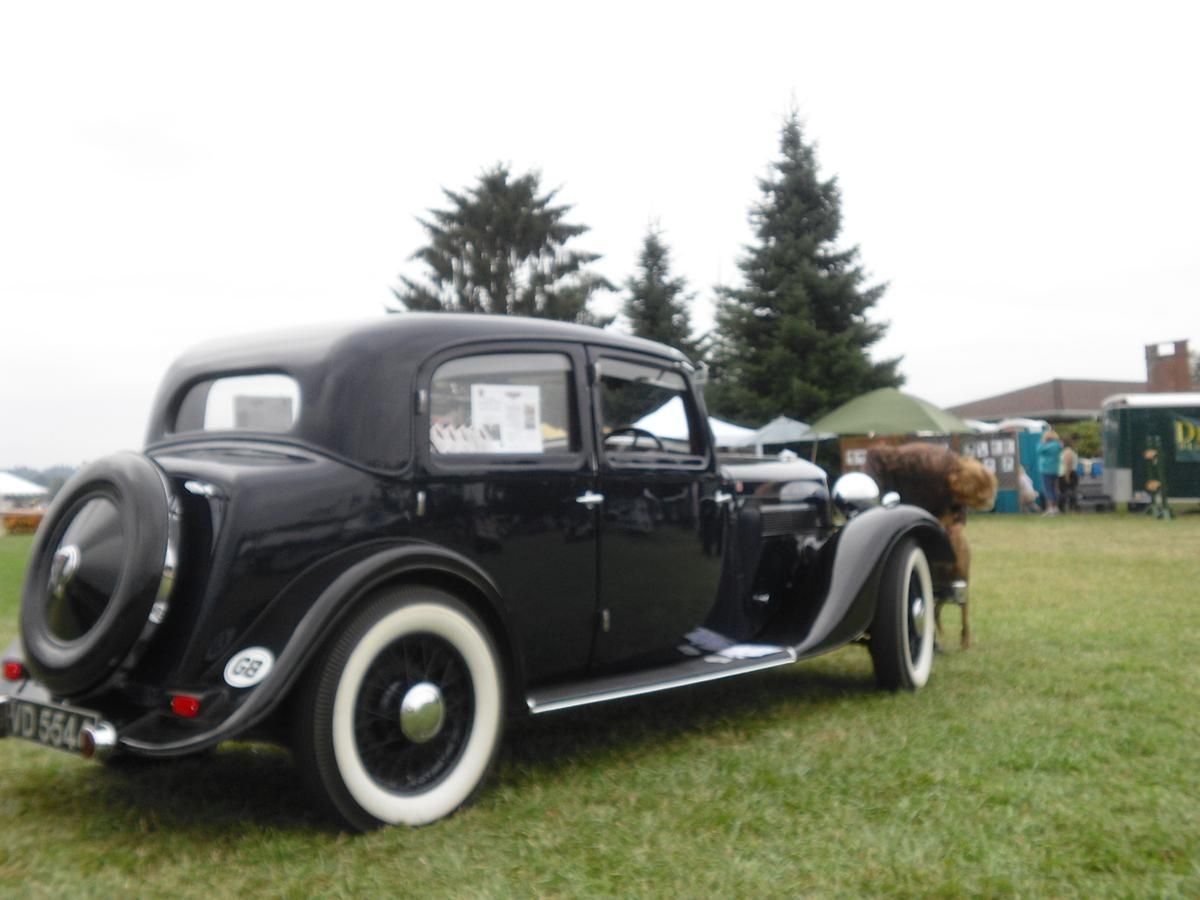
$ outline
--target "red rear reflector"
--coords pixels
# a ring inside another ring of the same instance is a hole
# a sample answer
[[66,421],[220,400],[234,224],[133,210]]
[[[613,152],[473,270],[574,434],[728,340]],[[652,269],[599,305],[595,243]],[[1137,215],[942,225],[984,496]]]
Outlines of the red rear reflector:
[[182,718],[194,718],[200,713],[200,698],[187,695],[174,695],[171,699],[171,711]]
[[28,673],[23,663],[13,660],[5,660],[3,664],[3,674],[5,679],[9,681],[21,681],[28,678]]

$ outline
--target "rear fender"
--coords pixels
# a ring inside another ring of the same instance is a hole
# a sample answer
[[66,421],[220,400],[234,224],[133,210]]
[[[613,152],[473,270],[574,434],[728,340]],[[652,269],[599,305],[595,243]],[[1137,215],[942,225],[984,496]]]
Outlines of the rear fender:
[[[513,662],[520,659],[505,625],[510,619],[499,590],[489,575],[466,557],[445,549],[422,543],[411,543],[385,549],[349,567],[322,592],[297,625],[277,663],[277,669],[292,667],[299,673],[334,633],[342,620],[364,597],[385,584],[400,581],[429,581],[461,595],[463,600],[476,610],[492,630],[502,652]],[[515,682],[520,682],[519,672],[512,672]]]
[[[234,698],[235,709],[212,729],[175,740],[132,734],[122,736],[122,747],[144,756],[173,756],[210,746],[244,733],[267,718],[285,698],[342,621],[369,593],[393,581],[428,581],[463,595],[491,628],[511,674],[511,688],[519,692],[523,684],[522,657],[504,623],[509,620],[496,584],[466,557],[425,544],[416,543],[386,548],[349,567],[320,594],[293,630],[266,678],[258,685]],[[241,646],[270,645],[271,621],[261,621],[247,633]],[[207,675],[205,681],[219,680],[225,662],[222,658]]]
[[855,515],[822,550],[833,555],[826,597],[807,634],[796,648],[800,656],[811,656],[858,638],[867,630],[875,614],[880,577],[887,559],[897,544],[908,535],[914,536],[931,561],[953,560],[953,551],[944,531],[934,517],[922,509],[907,505],[898,505],[890,508],[877,507]]

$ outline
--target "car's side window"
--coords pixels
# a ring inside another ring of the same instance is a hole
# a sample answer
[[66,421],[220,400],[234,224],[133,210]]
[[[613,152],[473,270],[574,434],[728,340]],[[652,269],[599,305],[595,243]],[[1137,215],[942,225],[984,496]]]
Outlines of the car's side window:
[[606,456],[653,453],[663,456],[694,457],[703,453],[704,442],[696,432],[692,405],[686,382],[680,374],[672,369],[617,359],[604,358],[598,364],[601,436]]
[[456,358],[441,365],[433,375],[430,393],[430,447],[435,456],[475,454],[540,456],[578,452],[580,444],[578,418],[575,408],[571,359],[560,353],[497,353]]

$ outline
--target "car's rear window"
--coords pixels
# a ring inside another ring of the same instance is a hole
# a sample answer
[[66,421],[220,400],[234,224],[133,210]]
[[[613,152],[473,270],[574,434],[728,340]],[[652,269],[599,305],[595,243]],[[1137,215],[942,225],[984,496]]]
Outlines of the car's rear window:
[[186,394],[175,420],[174,432],[213,431],[245,431],[283,433],[291,431],[297,423],[300,413],[300,386],[292,377],[277,372],[214,378],[195,384]]

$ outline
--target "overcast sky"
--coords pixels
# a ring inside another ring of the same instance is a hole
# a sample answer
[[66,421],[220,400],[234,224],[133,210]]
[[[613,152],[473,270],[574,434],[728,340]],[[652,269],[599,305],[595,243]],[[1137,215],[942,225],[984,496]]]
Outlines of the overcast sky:
[[199,340],[292,324],[380,315],[423,236],[415,217],[498,161],[539,172],[591,231],[575,245],[604,254],[599,269],[616,283],[629,276],[648,224],[661,226],[677,271],[698,294],[694,320],[709,323],[714,284],[735,284],[758,179],[777,155],[780,122],[794,104],[826,174],[839,176],[847,244],[857,244],[871,278],[891,284],[875,315],[892,323],[878,356],[902,355],[908,391],[945,406],[1054,378],[1144,379],[1143,344],[1187,338],[1200,345],[1198,225],[1200,205],[1200,7],[1193,4],[647,3],[594,4],[8,3],[0,11],[0,466],[72,464],[140,444],[155,384],[174,357]]

